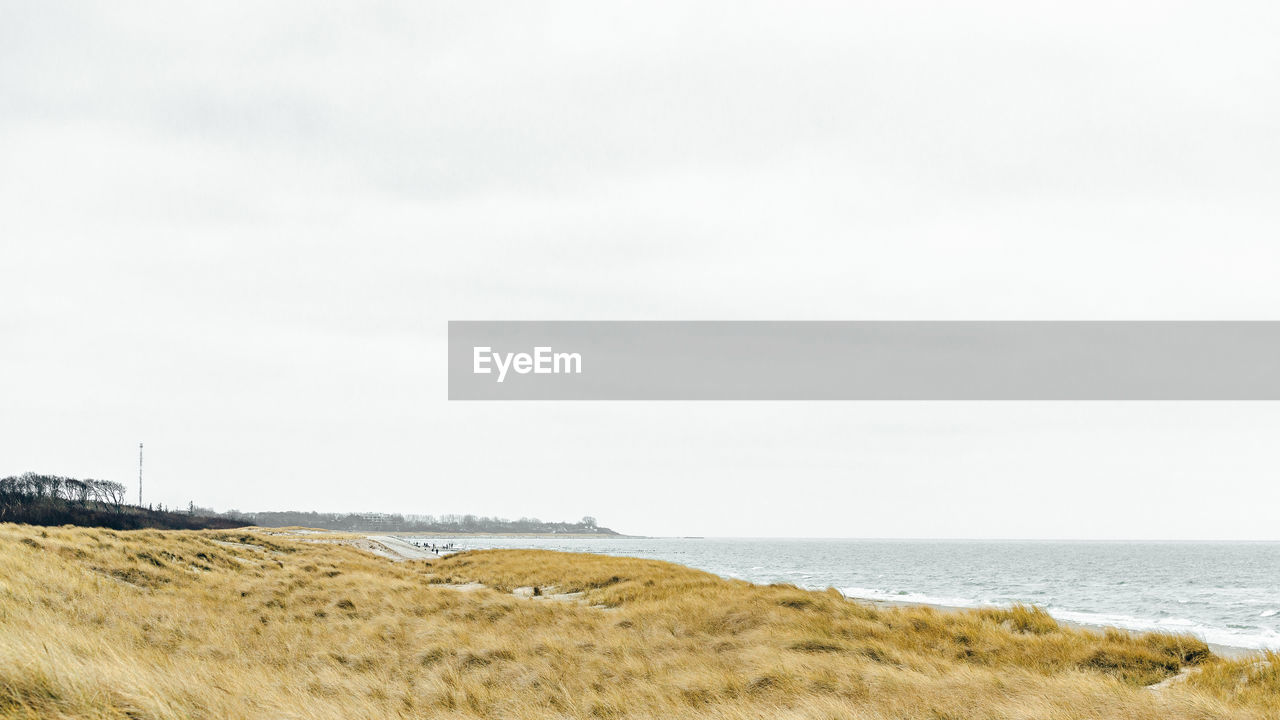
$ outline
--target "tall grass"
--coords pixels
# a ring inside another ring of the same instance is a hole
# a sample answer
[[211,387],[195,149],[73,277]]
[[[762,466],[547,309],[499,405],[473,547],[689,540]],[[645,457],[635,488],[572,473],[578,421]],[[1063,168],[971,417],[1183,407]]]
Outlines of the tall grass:
[[[1193,637],[1096,633],[1062,627],[1037,608],[944,612],[923,608],[883,609],[848,601],[835,592],[809,592],[789,586],[756,586],[657,561],[535,551],[481,551],[431,561],[394,562],[320,537],[249,531],[118,531],[0,525],[0,718],[371,718],[432,717],[538,718],[1262,718],[1280,715],[1280,690],[1272,657],[1222,661]],[[1188,679],[1157,692],[1144,687],[1190,668]],[[487,587],[464,593],[455,586],[474,581]]]

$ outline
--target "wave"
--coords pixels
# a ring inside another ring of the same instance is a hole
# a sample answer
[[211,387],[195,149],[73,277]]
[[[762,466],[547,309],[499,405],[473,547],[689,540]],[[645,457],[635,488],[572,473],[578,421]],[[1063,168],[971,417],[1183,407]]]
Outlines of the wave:
[[1108,626],[1143,632],[1167,632],[1191,634],[1209,643],[1231,647],[1256,650],[1280,649],[1280,634],[1274,629],[1265,627],[1243,628],[1226,628],[1200,623],[1189,619],[1174,617],[1153,619],[1117,614],[1083,612],[1060,609],[1048,608],[1048,612],[1056,618],[1085,625]]
[[933,596],[921,593],[902,591],[886,591],[870,588],[849,587],[839,589],[848,598],[877,601],[968,608],[979,607],[996,604],[991,602],[964,598]]
[[[1112,627],[1141,632],[1167,632],[1193,635],[1211,644],[1253,650],[1280,649],[1280,633],[1271,628],[1259,627],[1246,629],[1226,628],[1203,624],[1187,618],[1169,617],[1154,619],[1118,614],[1077,611],[1049,606],[1044,609],[1057,620],[1089,626]],[[839,589],[848,598],[865,600],[962,608],[997,606],[1009,607],[1013,602],[980,599],[937,596],[905,591],[890,591],[861,587],[849,587]],[[1276,610],[1264,611],[1263,618],[1278,614]]]

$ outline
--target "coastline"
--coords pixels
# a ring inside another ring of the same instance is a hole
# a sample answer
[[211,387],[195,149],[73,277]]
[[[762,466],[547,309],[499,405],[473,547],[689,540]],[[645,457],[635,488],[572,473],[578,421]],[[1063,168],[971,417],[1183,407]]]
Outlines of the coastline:
[[[948,605],[922,602],[885,600],[846,595],[846,599],[880,608],[907,607],[926,607],[942,612],[962,612],[979,610],[985,607],[999,607],[997,606],[980,606],[976,607]],[[1087,623],[1053,617],[1061,626],[1103,634],[1110,630],[1122,632],[1133,635],[1141,634],[1145,631],[1136,630],[1099,623]],[[1266,650],[1209,642],[1205,644],[1217,655],[1230,659],[1238,659],[1263,654]]]
[[[435,554],[421,549],[404,540],[400,536],[425,537],[478,537],[482,534],[446,534],[432,535],[413,533],[387,533],[376,535],[364,534],[365,538],[381,545],[391,553],[399,555],[405,559],[437,559],[463,550],[456,550]],[[997,606],[964,606],[912,601],[891,600],[879,598],[871,598],[845,594],[848,600],[881,608],[900,607],[926,607],[942,612],[962,612]],[[1133,634],[1141,634],[1146,631],[1099,623],[1082,622],[1054,617],[1055,621],[1063,626],[1103,634],[1110,630]],[[1216,654],[1224,658],[1237,659],[1263,654],[1267,650],[1205,641],[1209,648]],[[502,534],[487,534],[491,537],[571,537],[563,534],[518,535]],[[576,535],[573,537],[598,537],[591,535]]]
[[1099,717],[1107,720],[1272,717],[1280,682],[1267,657],[1233,659],[1196,640],[1167,633],[1084,632],[1033,608],[975,609],[921,607],[919,603],[857,601],[830,589],[807,590],[788,583],[753,584],[664,560],[533,549],[510,549],[436,556],[403,537],[306,531],[121,531],[0,524],[0,570],[9,602],[0,619],[0,686],[12,701],[0,717],[284,717],[305,710],[316,717],[437,717],[597,719],[772,717],[789,707],[795,719],[839,717],[945,717],[968,720],[996,717]]

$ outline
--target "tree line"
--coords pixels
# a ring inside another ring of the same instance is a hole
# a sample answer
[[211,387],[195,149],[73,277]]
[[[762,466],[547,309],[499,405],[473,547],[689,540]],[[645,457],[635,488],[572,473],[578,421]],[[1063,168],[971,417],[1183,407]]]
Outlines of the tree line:
[[193,512],[180,513],[126,504],[127,490],[124,484],[108,480],[80,479],[29,472],[20,475],[0,478],[0,521],[41,525],[58,525],[67,524],[125,529],[150,528],[189,529],[238,527],[248,523],[230,518],[199,515]]
[[[599,526],[595,518],[588,516],[576,522],[549,522],[527,517],[514,520],[496,517],[457,514],[431,515],[368,513],[324,513],[300,511],[273,511],[271,512],[235,513],[235,517],[242,518],[262,527],[284,527],[297,526],[346,531],[369,531],[463,533],[492,533],[585,534],[618,535],[614,530]],[[234,511],[229,511],[226,515],[231,516]]]
[[297,526],[344,531],[389,531],[433,533],[556,534],[583,534],[618,535],[614,530],[599,526],[594,517],[587,516],[576,522],[549,522],[527,516],[517,520],[467,514],[417,515],[374,513],[324,513],[301,511],[274,511],[242,513],[232,509],[223,514],[191,503],[183,513],[128,504],[126,486],[114,481],[74,478],[29,472],[0,479],[0,521],[44,525],[68,524],[107,527],[116,529],[155,528],[187,529],[240,527],[250,525],[269,527]]
[[11,476],[0,479],[0,519],[3,519],[3,509],[13,504],[26,504],[44,499],[61,500],[81,504],[98,503],[122,510],[126,495],[126,487],[119,482],[91,479],[83,480],[53,475],[42,475],[29,472],[18,476]]

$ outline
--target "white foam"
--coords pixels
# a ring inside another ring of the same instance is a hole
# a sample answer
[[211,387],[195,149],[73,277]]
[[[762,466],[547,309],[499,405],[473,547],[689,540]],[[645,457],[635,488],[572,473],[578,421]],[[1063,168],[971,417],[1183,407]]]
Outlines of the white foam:
[[841,593],[850,598],[877,601],[910,603],[970,608],[979,607],[990,604],[978,600],[963,598],[932,596],[920,593],[901,591],[886,591],[878,589],[855,587],[840,588]]
[[[1187,618],[1171,617],[1158,619],[1140,618],[1127,615],[1075,611],[1057,608],[1046,608],[1050,615],[1057,619],[1091,626],[1112,627],[1141,632],[1166,632],[1190,634],[1212,644],[1249,649],[1280,649],[1280,633],[1270,628],[1259,627],[1251,631],[1215,627],[1201,624]],[[1009,603],[994,603],[965,598],[934,596],[919,593],[860,587],[847,587],[840,590],[847,598],[856,599],[969,608],[997,605],[1008,607]],[[1276,610],[1271,610],[1263,616],[1270,617],[1278,614]]]
[[1120,614],[1082,612],[1049,607],[1048,612],[1057,619],[1089,625],[1114,627],[1141,632],[1167,632],[1191,634],[1209,643],[1248,649],[1280,649],[1280,634],[1269,628],[1258,627],[1249,631],[1205,625],[1189,619],[1176,617],[1156,619],[1141,618]]

